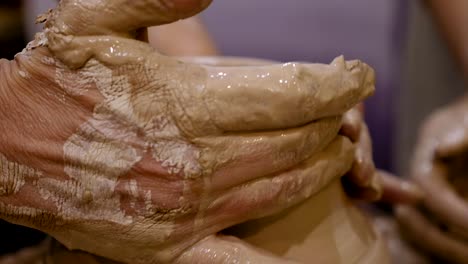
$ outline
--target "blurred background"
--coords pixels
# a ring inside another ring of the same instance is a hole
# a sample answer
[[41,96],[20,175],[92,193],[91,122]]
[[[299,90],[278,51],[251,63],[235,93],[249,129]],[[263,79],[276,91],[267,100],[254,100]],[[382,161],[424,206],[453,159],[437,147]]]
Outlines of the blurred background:
[[[461,74],[436,28],[429,11],[421,1],[389,0],[238,0],[234,1],[215,1],[202,17],[224,55],[257,57],[285,61],[304,61],[328,63],[341,54],[347,59],[360,59],[371,65],[377,72],[377,93],[366,102],[366,117],[373,139],[375,160],[378,167],[391,171],[403,176],[407,173],[408,166],[417,134],[417,129],[425,117],[436,108],[451,101],[466,89]],[[0,5],[0,56],[10,59],[26,45],[41,28],[34,24],[35,17],[56,5],[54,0],[1,0]],[[13,250],[21,244],[34,242],[41,239],[42,235],[2,223],[1,232],[11,239],[8,244],[0,244],[0,254]]]

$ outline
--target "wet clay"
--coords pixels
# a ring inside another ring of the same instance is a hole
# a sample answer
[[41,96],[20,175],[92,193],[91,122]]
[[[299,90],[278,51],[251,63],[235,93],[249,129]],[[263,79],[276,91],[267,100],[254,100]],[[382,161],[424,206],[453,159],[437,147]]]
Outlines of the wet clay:
[[[354,154],[337,151],[337,145],[332,143],[330,148],[309,160],[311,163],[322,158],[327,155],[347,155],[348,159],[342,159],[343,163],[331,165],[323,162],[320,166],[329,167],[328,170],[316,170],[322,173],[314,176],[315,180],[313,186],[317,187],[311,198],[297,206],[276,215],[248,222],[226,230],[222,233],[236,236],[262,249],[280,256],[302,263],[370,263],[390,263],[390,261],[384,239],[376,232],[367,217],[353,203],[345,194],[340,179],[350,168]],[[264,60],[241,58],[224,58],[200,57],[198,58],[182,58],[183,60],[207,65],[235,66],[240,65],[267,65],[274,62]]]
[[336,179],[311,198],[300,205],[278,215],[246,223],[228,230],[228,234],[233,234],[258,247],[281,256],[304,263],[318,263],[341,264],[354,263],[359,264],[370,263],[390,263],[384,239],[374,231],[373,227],[367,218],[346,196],[343,191],[340,180]]

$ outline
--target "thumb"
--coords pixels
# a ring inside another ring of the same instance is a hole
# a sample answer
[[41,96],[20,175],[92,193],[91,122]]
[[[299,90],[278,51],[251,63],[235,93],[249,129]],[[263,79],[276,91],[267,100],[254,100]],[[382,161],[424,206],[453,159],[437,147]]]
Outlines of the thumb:
[[136,38],[146,27],[168,23],[195,15],[207,7],[213,0],[136,0],[132,1],[124,0],[62,0],[56,9],[48,13],[46,20],[45,33],[35,41],[40,44],[45,42],[52,53],[69,68],[76,69],[82,67],[89,59],[94,57],[100,61],[110,61],[114,64],[118,63],[123,64],[141,60],[154,51],[147,43],[136,41]]
[[165,24],[193,16],[208,7],[212,0],[135,0],[131,1],[125,0],[62,0],[56,9],[50,13],[47,19],[46,27],[57,33],[65,35],[85,36],[100,35],[135,36],[137,30],[146,27]]

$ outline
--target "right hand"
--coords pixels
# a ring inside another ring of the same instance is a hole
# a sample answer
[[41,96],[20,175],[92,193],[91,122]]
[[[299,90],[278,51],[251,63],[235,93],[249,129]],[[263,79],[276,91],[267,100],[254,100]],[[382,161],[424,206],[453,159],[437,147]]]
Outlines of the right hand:
[[271,263],[286,261],[263,253],[237,239],[217,236],[218,232],[233,225],[278,212],[304,200],[350,169],[354,155],[351,141],[338,135],[342,115],[373,92],[374,73],[368,66],[360,62],[345,62],[341,57],[329,65],[295,63],[257,67],[215,67],[185,63],[157,54],[148,44],[132,39],[133,33],[143,27],[167,23],[196,14],[208,5],[209,1],[194,0],[172,1],[170,5],[162,1],[89,1],[67,0],[48,15],[45,31],[12,62],[2,61],[0,119],[0,217],[11,222],[36,228],[49,234],[71,249],[79,249],[118,261],[133,263],[224,263],[229,260]]
[[437,111],[429,117],[422,127],[412,167],[412,177],[425,193],[424,204],[424,211],[412,206],[401,206],[397,208],[396,214],[405,235],[419,247],[432,254],[455,263],[468,263],[468,197],[467,193],[468,187],[468,95],[455,102]]

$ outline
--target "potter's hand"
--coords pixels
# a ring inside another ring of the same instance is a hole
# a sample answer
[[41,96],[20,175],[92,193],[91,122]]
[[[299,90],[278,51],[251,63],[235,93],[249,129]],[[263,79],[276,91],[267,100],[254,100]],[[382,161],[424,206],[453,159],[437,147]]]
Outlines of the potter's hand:
[[126,1],[122,0],[94,1],[67,0],[47,16],[46,28],[14,62],[2,62],[1,68],[0,139],[0,215],[4,219],[45,231],[71,249],[79,249],[119,261],[133,263],[165,263],[178,259],[180,263],[207,263],[242,257],[244,261],[274,263],[269,257],[236,240],[215,236],[217,232],[241,222],[275,213],[306,199],[351,167],[353,151],[350,141],[338,135],[342,114],[373,92],[373,71],[366,65],[357,61],[345,62],[341,57],[329,65],[293,63],[258,67],[215,67],[185,63],[159,55],[148,44],[131,39],[139,28],[169,22],[192,15],[206,7],[208,1]]
[[340,133],[350,139],[355,145],[355,159],[352,169],[343,179],[344,187],[348,194],[355,198],[371,201],[379,200],[380,199],[387,202],[396,203],[413,203],[418,202],[421,198],[421,191],[413,184],[409,182],[401,180],[387,172],[376,169],[373,162],[372,149],[372,144],[368,128],[364,121],[363,112],[363,106],[359,105],[350,110],[344,115],[342,127]]
[[150,44],[158,50],[162,54],[170,56],[211,56],[219,54],[215,43],[200,19],[197,17],[190,18],[166,25],[149,28],[147,34],[148,34],[147,38]]
[[468,207],[467,196],[468,184],[467,180],[468,162],[468,97],[465,97],[453,104],[443,108],[432,114],[422,127],[412,166],[412,176],[425,192],[424,206],[427,210],[427,214],[412,207],[400,207],[397,214],[401,224],[410,238],[421,247],[441,257],[457,263],[468,263],[468,244],[466,240],[468,236]]

